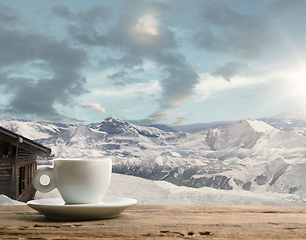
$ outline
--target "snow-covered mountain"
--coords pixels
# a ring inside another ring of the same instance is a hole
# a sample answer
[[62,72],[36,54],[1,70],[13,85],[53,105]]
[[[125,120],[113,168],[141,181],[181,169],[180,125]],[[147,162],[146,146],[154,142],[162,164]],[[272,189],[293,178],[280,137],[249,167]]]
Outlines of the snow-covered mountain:
[[79,122],[71,123],[50,122],[46,121],[38,120],[32,120],[24,119],[12,116],[6,116],[1,118],[0,119],[0,126],[1,126],[12,131],[16,133],[24,136],[30,139],[34,140],[46,138],[56,135],[61,132],[65,132],[66,130],[70,128],[74,128],[78,126],[84,125],[85,124]]
[[114,117],[109,117],[97,124],[71,123],[58,123],[42,121],[31,121],[11,117],[0,119],[0,125],[8,129],[25,136],[51,148],[56,158],[113,156],[113,172],[130,175],[153,180],[163,180],[181,186],[196,188],[208,187],[212,188],[239,191],[247,191],[255,193],[270,192],[290,194],[296,199],[303,199],[306,195],[306,180],[304,176],[306,168],[306,137],[295,126],[292,131],[274,128],[278,119],[283,124],[283,120],[279,118],[273,119],[274,126],[269,121],[249,120],[245,119],[228,125],[215,128],[208,128],[193,132],[169,132],[153,127],[139,126]]

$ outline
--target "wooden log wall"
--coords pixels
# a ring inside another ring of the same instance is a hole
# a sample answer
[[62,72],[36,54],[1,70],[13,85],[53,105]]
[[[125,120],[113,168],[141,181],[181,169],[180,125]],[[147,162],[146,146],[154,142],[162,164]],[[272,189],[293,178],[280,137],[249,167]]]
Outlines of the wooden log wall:
[[[13,145],[9,145],[9,149],[7,152],[8,145],[4,141],[0,141],[0,193],[17,200],[25,202],[31,199],[35,191],[35,190],[32,184],[32,179],[33,175],[37,168],[36,155],[28,152],[22,149],[18,148],[18,155],[16,160],[16,149]],[[15,168],[16,170],[15,179],[13,179],[13,172]],[[15,166],[11,165],[14,161]]]
[[0,193],[8,196],[11,197],[11,192],[12,164],[12,156],[7,157],[3,155],[4,144],[5,143],[0,141]]
[[16,187],[17,197],[16,195],[17,200],[25,202],[32,198],[35,191],[32,182],[33,175],[37,168],[36,157],[36,155],[32,154],[21,149],[19,149],[18,154],[18,158],[16,162],[17,172],[17,176]]

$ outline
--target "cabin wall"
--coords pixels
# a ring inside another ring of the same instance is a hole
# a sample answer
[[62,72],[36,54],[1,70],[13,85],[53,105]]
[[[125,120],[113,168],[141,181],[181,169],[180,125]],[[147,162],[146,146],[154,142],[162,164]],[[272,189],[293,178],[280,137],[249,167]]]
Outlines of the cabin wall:
[[12,171],[12,156],[4,155],[4,142],[0,141],[0,194],[4,194],[10,197],[12,197],[11,192]]
[[18,153],[18,157],[16,163],[17,172],[16,175],[17,178],[16,183],[16,199],[20,201],[26,202],[32,198],[35,191],[32,182],[33,175],[37,168],[36,157],[36,155],[32,154],[21,149],[19,149]]
[[[29,200],[33,197],[35,190],[32,184],[33,175],[37,168],[36,155],[28,152],[22,149],[18,148],[18,155],[16,160],[16,147],[3,141],[0,141],[0,193],[17,200],[25,202]],[[13,173],[15,170],[15,174]]]
[[0,126],[0,194],[4,194],[13,199],[25,202],[29,200],[34,196],[35,190],[32,184],[32,179],[37,167],[36,156],[46,157],[51,155],[51,149],[45,147],[33,141],[23,137],[8,130]]

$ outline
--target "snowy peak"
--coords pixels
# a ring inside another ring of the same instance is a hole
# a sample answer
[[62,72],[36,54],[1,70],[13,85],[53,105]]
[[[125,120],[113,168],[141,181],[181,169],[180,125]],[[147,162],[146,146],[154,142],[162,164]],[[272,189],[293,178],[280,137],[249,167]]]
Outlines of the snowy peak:
[[244,119],[246,120],[241,120],[247,122],[248,125],[253,129],[258,132],[263,132],[270,131],[274,129],[275,129],[275,128],[268,124],[262,121],[254,120],[250,120]]
[[127,122],[121,119],[111,116],[110,116],[106,118],[99,124],[102,124],[106,122],[109,122],[115,124],[115,125],[120,123],[121,124],[126,124]]
[[8,116],[4,116],[0,118],[0,122],[1,120],[6,121],[14,121],[27,122],[31,120],[22,119],[11,115],[6,115]]
[[256,120],[252,120],[244,119],[234,123],[222,128],[228,128],[229,130],[229,132],[238,133],[246,132],[250,131],[261,132],[271,131],[271,130],[275,129],[275,128],[268,124],[264,122]]
[[136,135],[142,135],[148,137],[158,137],[163,131],[153,127],[146,127],[135,125],[115,117],[110,116],[101,122],[98,127],[98,130],[110,134],[115,134]]
[[[129,123],[122,120],[121,119],[110,116],[105,119],[99,124],[98,129],[100,131],[105,132],[109,134],[120,134],[131,130],[131,127]],[[133,130],[132,132],[134,132]]]
[[265,133],[273,130],[273,127],[263,122],[256,120],[249,120],[245,119],[235,123],[215,129],[211,129],[207,130],[207,135],[206,140],[211,150],[218,150],[236,147],[241,147],[249,149],[253,147],[261,136]]

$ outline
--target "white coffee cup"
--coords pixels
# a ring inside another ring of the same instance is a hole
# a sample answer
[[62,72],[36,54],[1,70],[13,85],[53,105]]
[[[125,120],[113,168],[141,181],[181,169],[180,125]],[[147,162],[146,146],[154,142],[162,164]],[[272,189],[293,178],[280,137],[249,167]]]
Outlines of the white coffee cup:
[[[38,168],[33,177],[33,186],[39,191],[45,193],[57,188],[66,204],[77,204],[96,203],[101,202],[108,188],[110,182],[112,169],[112,160],[109,158],[101,158],[97,159],[55,159],[53,168],[47,167]],[[49,184],[45,185],[41,184],[40,179],[42,175],[46,175],[50,178]]]

